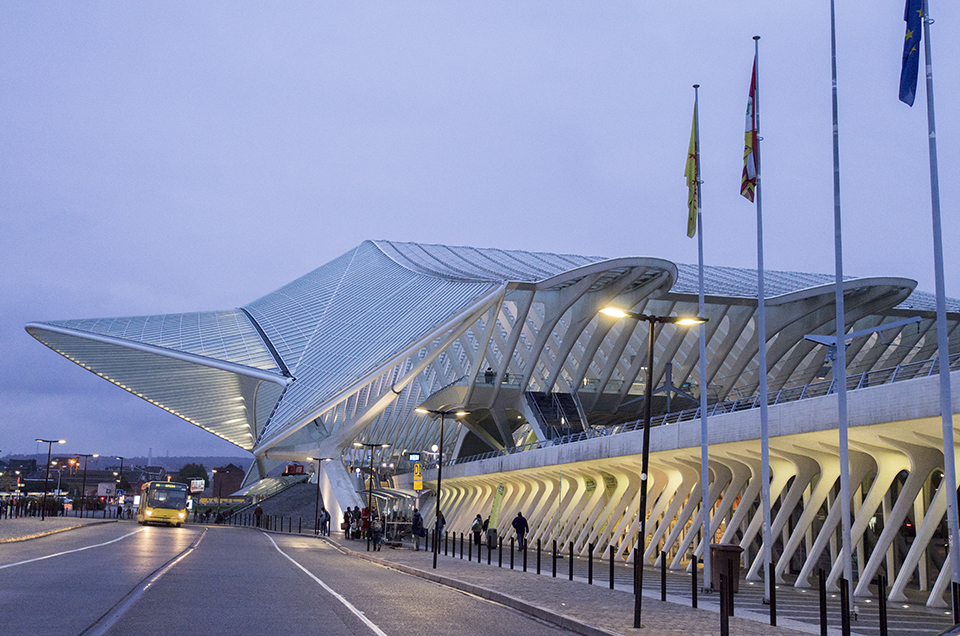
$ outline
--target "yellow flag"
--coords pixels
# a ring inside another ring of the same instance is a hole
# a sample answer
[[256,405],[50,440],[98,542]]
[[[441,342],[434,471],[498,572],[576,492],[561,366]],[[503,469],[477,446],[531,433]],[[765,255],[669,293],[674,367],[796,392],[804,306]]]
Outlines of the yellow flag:
[[692,238],[696,235],[697,227],[697,218],[699,199],[699,155],[697,143],[697,109],[695,105],[685,173],[688,189],[688,213],[687,236]]

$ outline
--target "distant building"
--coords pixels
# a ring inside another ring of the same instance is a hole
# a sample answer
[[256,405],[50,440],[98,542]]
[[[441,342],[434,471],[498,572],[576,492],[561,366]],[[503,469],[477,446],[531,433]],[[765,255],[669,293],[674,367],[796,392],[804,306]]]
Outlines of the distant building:
[[11,470],[20,470],[22,475],[26,475],[32,473],[37,470],[37,461],[34,459],[10,459],[8,462],[8,468]]
[[226,466],[218,467],[214,469],[211,491],[211,496],[228,496],[241,489],[245,474],[245,470],[231,463]]

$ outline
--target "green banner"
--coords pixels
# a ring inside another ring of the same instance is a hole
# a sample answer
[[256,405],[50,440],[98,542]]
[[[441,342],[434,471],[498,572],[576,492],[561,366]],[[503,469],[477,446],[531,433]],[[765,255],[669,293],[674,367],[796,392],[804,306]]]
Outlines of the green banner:
[[494,498],[491,513],[489,519],[489,527],[493,528],[497,527],[497,523],[502,506],[505,489],[505,483],[500,483],[497,488]]
[[618,482],[616,477],[605,472],[601,472],[601,474],[604,484],[605,493],[608,499],[612,497],[617,487]]

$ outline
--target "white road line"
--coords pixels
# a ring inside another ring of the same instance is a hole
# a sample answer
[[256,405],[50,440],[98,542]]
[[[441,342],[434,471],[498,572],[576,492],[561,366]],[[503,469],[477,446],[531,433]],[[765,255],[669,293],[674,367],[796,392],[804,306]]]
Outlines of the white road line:
[[108,542],[97,544],[44,556],[4,565],[0,566],[0,569],[4,569],[56,557],[78,552],[98,547],[101,547],[115,543],[145,530],[145,528],[142,528],[122,536]]
[[294,559],[280,549],[278,545],[269,534],[263,533],[271,542],[277,550],[281,554],[289,560],[323,588],[338,600],[352,612],[362,621],[378,636],[388,636],[378,626],[371,621],[357,608]]

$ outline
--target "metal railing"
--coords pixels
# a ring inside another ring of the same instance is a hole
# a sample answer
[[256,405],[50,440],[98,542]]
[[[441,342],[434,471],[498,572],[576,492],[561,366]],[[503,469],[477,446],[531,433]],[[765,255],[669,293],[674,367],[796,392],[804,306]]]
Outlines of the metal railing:
[[[555,438],[443,462],[445,466],[467,463],[565,444],[573,443],[643,429],[643,420],[629,422],[609,427],[599,427]],[[846,383],[848,391],[931,376],[939,373],[939,363],[937,358],[900,365],[896,367],[865,372],[847,376]],[[797,387],[785,388],[768,395],[768,405],[775,405],[828,395],[835,392],[836,380],[828,380]],[[707,417],[747,410],[759,407],[759,394],[735,400],[718,402],[707,406]],[[650,426],[660,426],[698,419],[700,415],[700,407],[665,414],[652,418]],[[960,352],[948,356],[950,370],[960,370]],[[435,462],[425,468],[437,467]]]

